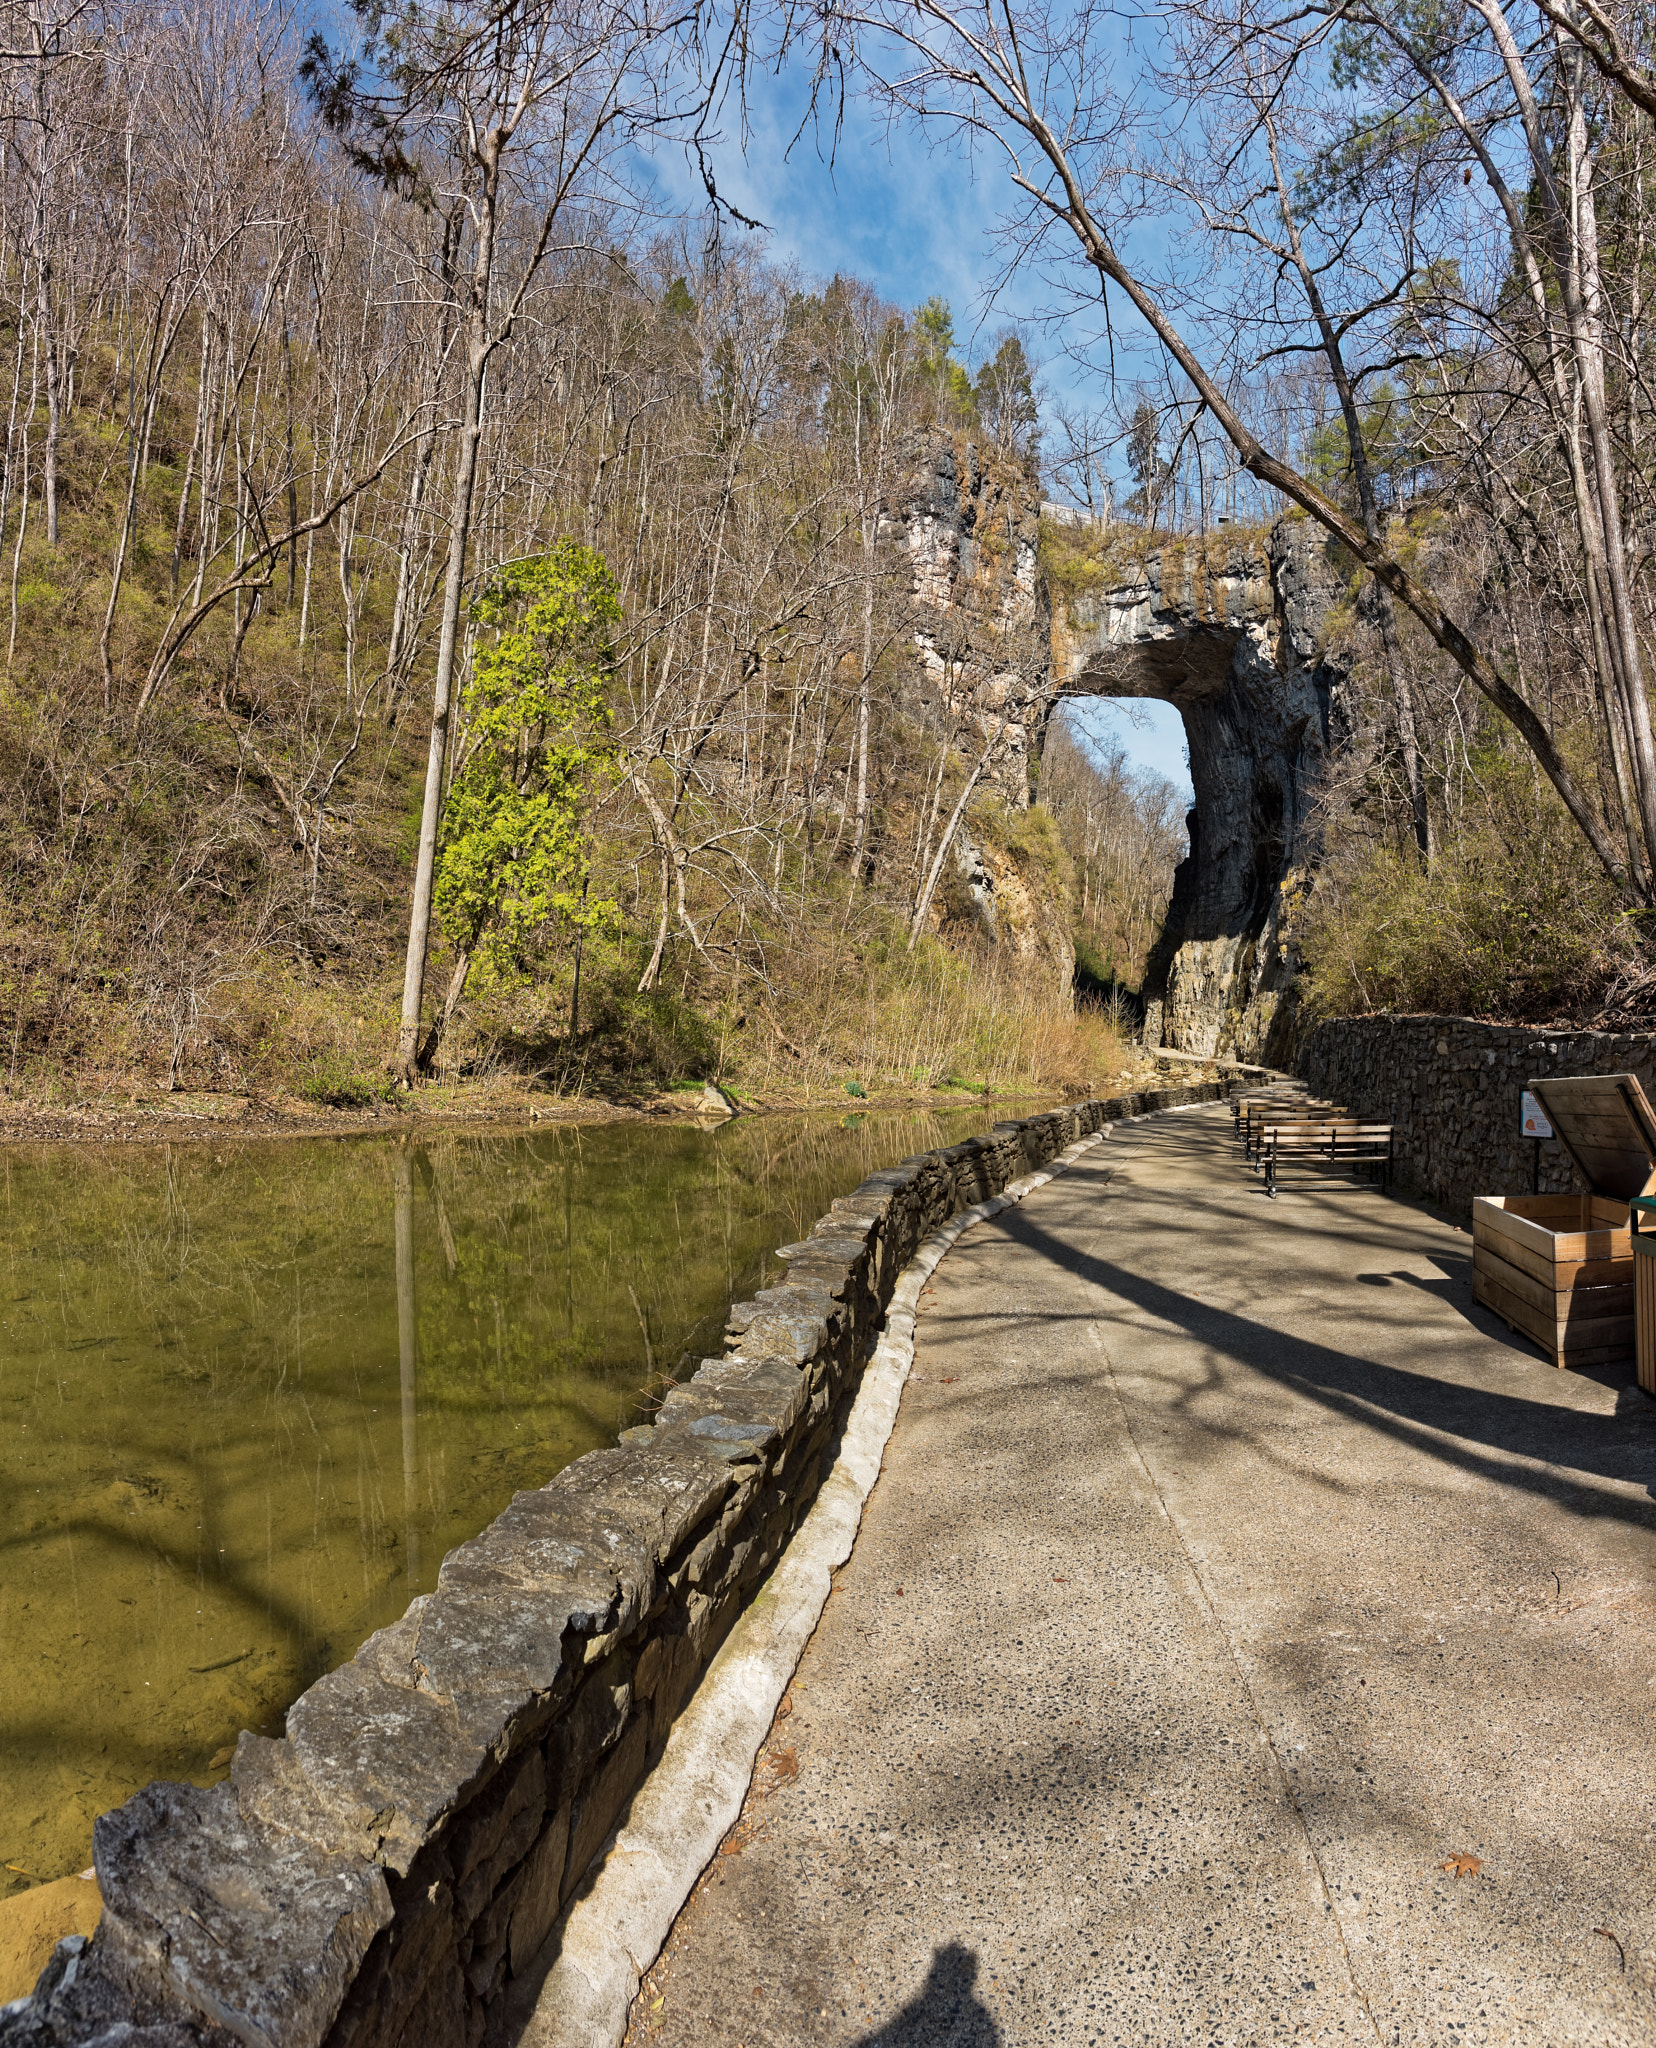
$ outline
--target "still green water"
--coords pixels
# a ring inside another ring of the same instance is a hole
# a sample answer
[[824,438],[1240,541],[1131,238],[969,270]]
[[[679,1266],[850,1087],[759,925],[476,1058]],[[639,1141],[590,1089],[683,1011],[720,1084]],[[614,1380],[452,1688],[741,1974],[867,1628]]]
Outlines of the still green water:
[[726,1307],[779,1277],[775,1254],[872,1170],[985,1127],[982,1105],[945,1114],[742,1119],[715,1129],[630,1123],[542,1130],[140,1148],[9,1148],[0,1166],[0,1895],[86,1866],[93,1818],[156,1776],[212,1782],[242,1727],[275,1733],[296,1694],[432,1585],[444,1553],[488,1523],[519,1487],[536,1486],[649,1411],[651,1392],[721,1348]]

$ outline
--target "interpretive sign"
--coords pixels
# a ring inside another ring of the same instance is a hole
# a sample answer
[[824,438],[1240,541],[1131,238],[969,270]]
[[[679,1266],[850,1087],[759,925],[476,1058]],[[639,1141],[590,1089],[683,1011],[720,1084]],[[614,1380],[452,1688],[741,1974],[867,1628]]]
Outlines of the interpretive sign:
[[1521,1092],[1521,1135],[1527,1138],[1540,1139],[1554,1137],[1552,1125],[1532,1092],[1526,1089]]

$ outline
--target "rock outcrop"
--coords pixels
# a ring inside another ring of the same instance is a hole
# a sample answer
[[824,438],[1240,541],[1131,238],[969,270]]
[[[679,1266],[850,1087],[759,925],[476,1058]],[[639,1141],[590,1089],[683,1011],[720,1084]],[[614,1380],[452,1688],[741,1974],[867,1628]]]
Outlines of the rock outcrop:
[[[1144,988],[1147,1043],[1286,1064],[1296,1037],[1294,907],[1319,856],[1319,801],[1331,757],[1347,743],[1351,709],[1345,668],[1322,650],[1323,623],[1342,586],[1317,529],[1296,518],[1251,536],[1188,543],[1132,560],[1079,517],[1087,587],[1054,603],[1038,562],[1042,504],[1026,471],[967,438],[933,431],[917,438],[883,532],[912,562],[913,635],[922,673],[912,710],[920,723],[969,758],[991,754],[990,775],[1009,807],[1026,808],[1043,728],[1055,696],[1155,697],[1178,707],[1188,736],[1194,797],[1189,844]],[[1066,982],[1074,968],[1068,904],[1032,865],[963,827],[953,849],[953,872],[935,910],[940,926],[1048,962]]]
[[1101,561],[1095,587],[1059,606],[1052,625],[1061,694],[1156,698],[1177,706],[1187,732],[1194,800],[1188,819],[1189,853],[1178,869],[1164,929],[1152,953],[1144,989],[1147,1045],[1287,1064],[1295,1040],[1294,985],[1298,962],[1292,913],[1319,853],[1319,800],[1331,757],[1347,743],[1352,715],[1347,671],[1321,649],[1322,625],[1342,586],[1315,527],[1292,518],[1258,538],[1170,547],[1123,572]]
[[[1024,468],[964,436],[928,431],[909,450],[905,484],[884,524],[884,537],[907,553],[912,566],[911,631],[922,682],[909,711],[938,745],[950,744],[969,761],[987,755],[986,781],[1014,813],[1027,810],[1041,725],[1052,696],[1051,613],[1038,562],[1039,490]],[[1008,848],[969,822],[955,836],[948,873],[933,906],[933,919],[946,938],[984,944],[1051,975],[1059,989],[1072,986],[1075,961],[1071,911],[1058,877],[1061,850],[1027,845]]]
[[933,431],[920,436],[909,453],[906,484],[884,525],[884,536],[900,545],[912,562],[912,635],[923,677],[920,709],[969,756],[990,748],[989,774],[1010,804],[1022,808],[1029,802],[1030,768],[1053,675],[1049,602],[1038,567],[1040,493],[1021,464],[998,457],[970,438]]
[[1038,854],[1027,847],[1010,849],[963,824],[952,847],[952,866],[939,893],[938,916],[945,939],[972,934],[1026,964],[1038,967],[1052,986],[1062,991],[1074,986],[1075,952],[1069,905],[1058,877],[1063,854],[1055,842]]

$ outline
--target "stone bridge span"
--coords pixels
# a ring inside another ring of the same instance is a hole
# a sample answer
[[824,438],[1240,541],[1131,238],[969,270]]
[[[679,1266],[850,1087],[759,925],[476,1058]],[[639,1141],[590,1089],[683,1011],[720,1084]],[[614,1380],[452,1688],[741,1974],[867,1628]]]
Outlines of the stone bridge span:
[[1321,626],[1341,587],[1315,530],[1299,520],[1283,520],[1267,536],[1168,548],[1135,564],[1130,574],[1054,609],[1054,675],[1062,696],[1153,697],[1179,709],[1188,739],[1194,803],[1188,817],[1189,853],[1178,869],[1166,925],[1151,957],[1145,985],[1147,1043],[1205,1054],[1221,1052],[1285,1065],[1293,1033],[1294,899],[1319,851],[1318,803],[1331,758],[1346,742],[1350,716],[1347,676],[1320,648]]
[[[1283,1065],[1293,1040],[1294,904],[1319,854],[1319,801],[1332,757],[1346,746],[1354,713],[1344,667],[1321,651],[1322,626],[1342,587],[1319,531],[1300,518],[1136,555],[1128,530],[1085,548],[1091,588],[1067,599],[1052,590],[1039,565],[1041,516],[1064,522],[1063,507],[1041,507],[1033,479],[965,436],[924,433],[908,453],[909,477],[882,531],[909,554],[917,675],[909,710],[938,735],[978,734],[997,743],[994,776],[1007,803],[1028,802],[1031,768],[1053,695],[1156,698],[1177,706],[1188,738],[1194,799],[1189,818],[1190,845],[1146,979],[1147,1043],[1205,1055],[1221,1051]],[[955,855],[984,935],[1004,939],[982,853],[963,826]],[[1044,901],[1023,919],[1067,984],[1074,969],[1066,905]]]

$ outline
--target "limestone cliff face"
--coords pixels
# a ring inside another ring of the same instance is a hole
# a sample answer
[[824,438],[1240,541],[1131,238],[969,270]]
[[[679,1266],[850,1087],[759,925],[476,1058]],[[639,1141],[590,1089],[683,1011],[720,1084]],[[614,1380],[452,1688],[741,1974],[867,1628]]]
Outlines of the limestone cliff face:
[[[908,452],[904,482],[883,523],[883,538],[906,553],[911,567],[911,633],[922,681],[911,711],[939,744],[949,743],[969,762],[989,752],[987,782],[1015,812],[1028,808],[1033,756],[1052,689],[1051,613],[1045,584],[1038,570],[1039,492],[1022,465],[999,457],[971,438],[932,431],[918,437]],[[933,906],[933,921],[945,938],[985,944],[1051,975],[1055,986],[1067,990],[1074,981],[1072,911],[1052,863],[1004,846],[969,822],[956,835],[949,872]]]
[[1319,853],[1317,803],[1330,759],[1348,741],[1351,706],[1346,673],[1320,646],[1321,628],[1341,585],[1316,528],[1284,519],[1261,541],[1167,549],[1062,606],[1052,624],[1058,684],[1063,694],[1154,697],[1176,705],[1186,727],[1195,800],[1189,815],[1190,852],[1177,871],[1172,902],[1146,976],[1146,1042],[1187,1051],[1284,1062],[1294,1037],[1294,907]]
[[1070,906],[1062,886],[1056,886],[1051,866],[1024,857],[963,825],[955,839],[952,871],[945,882],[936,914],[944,938],[972,936],[987,941],[1019,961],[1039,969],[1057,990],[1067,991],[1074,986],[1075,956]]
[[991,773],[1008,801],[1020,808],[1028,804],[1031,760],[1052,674],[1049,601],[1038,567],[1039,493],[1020,463],[1006,461],[968,437],[930,431],[918,437],[908,452],[905,484],[882,526],[884,535],[902,548],[910,560],[912,637],[923,671],[922,710],[930,723],[953,730],[960,750],[972,758],[992,743]]
[[[1031,767],[1054,694],[1155,697],[1176,705],[1186,727],[1195,800],[1189,816],[1190,853],[1178,869],[1168,917],[1149,964],[1145,990],[1147,1043],[1283,1063],[1294,1042],[1295,907],[1319,858],[1318,800],[1331,757],[1348,743],[1351,706],[1345,668],[1322,651],[1322,625],[1342,586],[1316,529],[1296,518],[1252,538],[1172,547],[1135,561],[1099,556],[1089,589],[1054,606],[1039,565],[1040,496],[1025,472],[966,437],[929,431],[913,442],[882,533],[911,563],[912,636],[921,664],[916,717],[971,760],[987,747],[1002,797],[1014,809],[1028,806]],[[1069,905],[1045,866],[963,828],[953,850],[953,872],[933,912],[940,929],[1044,962],[1067,986],[1074,961]]]

